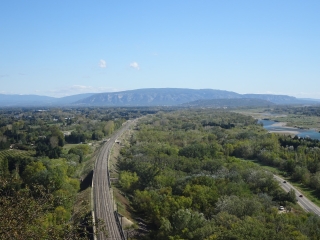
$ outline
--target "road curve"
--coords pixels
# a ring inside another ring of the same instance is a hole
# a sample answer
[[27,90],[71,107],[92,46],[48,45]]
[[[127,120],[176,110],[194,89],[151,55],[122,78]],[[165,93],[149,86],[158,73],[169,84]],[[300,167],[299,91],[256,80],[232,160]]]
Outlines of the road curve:
[[317,206],[307,198],[305,196],[301,197],[298,197],[303,194],[301,193],[300,192],[300,191],[291,185],[288,181],[284,182],[286,180],[276,175],[274,175],[274,177],[279,183],[282,188],[287,192],[291,191],[289,190],[291,189],[295,190],[298,203],[305,211],[313,213],[319,216],[320,216],[320,208]]
[[111,138],[102,146],[100,151],[97,157],[94,169],[93,180],[93,189],[94,205],[95,221],[97,222],[98,219],[102,220],[105,224],[107,236],[101,231],[96,237],[100,240],[122,240],[120,233],[115,217],[113,201],[111,195],[111,190],[109,186],[108,171],[108,158],[111,151],[112,147],[116,140],[118,138],[133,125],[136,121],[127,121],[117,132],[113,134]]

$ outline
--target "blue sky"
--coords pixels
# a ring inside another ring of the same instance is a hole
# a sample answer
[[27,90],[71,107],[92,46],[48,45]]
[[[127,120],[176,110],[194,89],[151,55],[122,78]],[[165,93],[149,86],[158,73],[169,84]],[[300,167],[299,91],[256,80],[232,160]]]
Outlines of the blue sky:
[[307,98],[320,98],[320,1],[272,1],[235,1],[168,0],[154,1],[97,1],[75,1],[11,0],[0,2],[0,81],[1,85],[0,93],[34,94],[58,97],[87,92],[103,92],[118,91],[142,88],[159,88],[168,87],[201,89],[205,88],[227,90],[242,93],[260,93],[283,94]]

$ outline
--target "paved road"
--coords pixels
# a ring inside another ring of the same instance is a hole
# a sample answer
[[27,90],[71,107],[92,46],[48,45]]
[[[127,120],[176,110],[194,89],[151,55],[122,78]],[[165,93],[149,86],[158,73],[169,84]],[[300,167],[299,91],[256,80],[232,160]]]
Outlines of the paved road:
[[102,232],[96,237],[100,240],[122,240],[120,234],[115,217],[114,210],[114,206],[109,186],[108,175],[108,160],[109,154],[116,139],[122,135],[126,131],[136,122],[134,121],[128,121],[125,125],[114,134],[102,147],[98,156],[96,160],[94,171],[93,180],[93,188],[94,206],[95,218],[103,220],[106,226],[106,230],[108,234],[107,238]]
[[286,191],[290,191],[290,189],[294,189],[296,193],[296,198],[297,196],[298,203],[305,211],[314,213],[319,216],[320,216],[320,208],[318,207],[308,199],[305,196],[301,197],[298,196],[302,194],[300,191],[294,187],[293,187],[287,180],[285,184],[284,181],[286,180],[278,176],[274,175],[274,177],[279,183],[282,188]]

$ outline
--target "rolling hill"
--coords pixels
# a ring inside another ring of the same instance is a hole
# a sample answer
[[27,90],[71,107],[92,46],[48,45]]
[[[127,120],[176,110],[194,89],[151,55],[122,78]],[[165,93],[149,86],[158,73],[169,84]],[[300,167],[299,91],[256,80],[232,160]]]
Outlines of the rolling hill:
[[209,99],[232,98],[241,98],[241,95],[234,92],[224,91],[220,90],[206,89],[202,89],[198,90],[192,89],[166,88],[153,88],[149,89],[140,89],[120,92],[104,93],[96,94],[84,99],[77,101],[76,104],[88,105],[121,106],[173,106],[188,102],[193,101],[200,99]]
[[[245,105],[252,106],[258,103],[262,106],[273,104],[288,105],[295,104],[304,105],[319,104],[319,100],[307,99],[301,99],[290,96],[284,95],[258,94],[239,94],[231,91],[208,89],[195,89],[173,88],[148,88],[146,89],[141,89],[118,92],[96,93],[97,94],[91,93],[80,94],[59,98],[45,96],[31,95],[12,95],[0,94],[0,107],[13,107],[17,106],[21,107],[30,106],[30,107],[39,106],[47,107],[54,106],[136,106],[178,106],[200,100],[213,100],[211,101],[201,101],[191,104],[202,104],[216,106],[221,105],[230,106]],[[246,99],[238,102],[234,99]],[[221,101],[212,101],[219,99]],[[251,101],[248,99],[254,99]]]

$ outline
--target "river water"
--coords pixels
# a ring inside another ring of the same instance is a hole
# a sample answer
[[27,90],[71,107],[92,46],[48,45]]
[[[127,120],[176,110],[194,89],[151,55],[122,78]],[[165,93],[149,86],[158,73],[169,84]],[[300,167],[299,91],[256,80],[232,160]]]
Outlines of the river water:
[[303,138],[307,138],[316,139],[320,140],[320,133],[316,131],[308,129],[300,129],[291,127],[279,126],[279,123],[271,120],[258,120],[259,125],[260,124],[263,124],[263,126],[266,130],[274,132],[292,132],[296,133],[297,136]]

